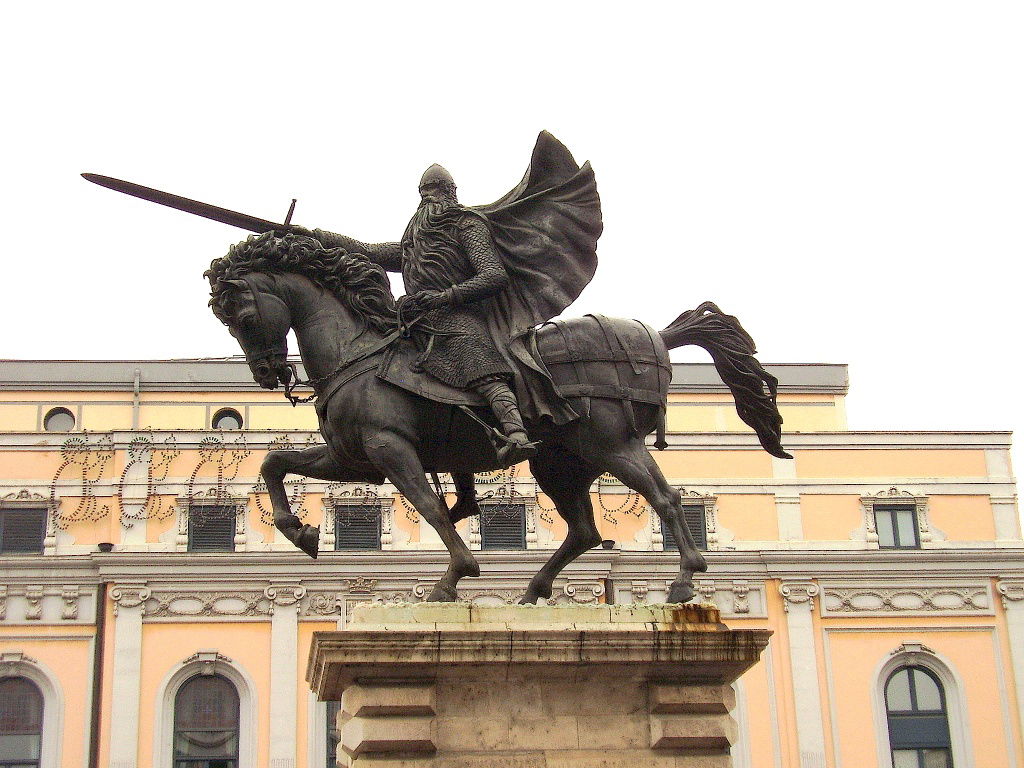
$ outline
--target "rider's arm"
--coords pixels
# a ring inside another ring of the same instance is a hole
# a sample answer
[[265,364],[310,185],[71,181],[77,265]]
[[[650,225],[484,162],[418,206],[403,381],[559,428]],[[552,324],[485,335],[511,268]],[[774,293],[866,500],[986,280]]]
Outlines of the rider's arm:
[[500,292],[509,284],[509,277],[499,257],[489,230],[485,223],[473,217],[459,228],[459,238],[465,254],[476,273],[472,278],[455,285],[449,290],[451,297],[450,301],[453,307],[482,300]]
[[401,247],[399,242],[368,244],[343,235],[319,229],[312,230],[315,237],[327,248],[342,247],[351,252],[364,254],[372,262],[391,272],[401,272]]

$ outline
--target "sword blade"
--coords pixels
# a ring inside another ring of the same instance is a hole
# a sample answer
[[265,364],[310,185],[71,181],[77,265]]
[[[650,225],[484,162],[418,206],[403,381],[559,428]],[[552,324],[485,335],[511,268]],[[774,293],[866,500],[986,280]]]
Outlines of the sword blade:
[[82,177],[91,182],[118,192],[161,205],[250,231],[259,233],[275,230],[288,230],[287,226],[267,220],[147,187],[122,180],[91,173],[81,173]]

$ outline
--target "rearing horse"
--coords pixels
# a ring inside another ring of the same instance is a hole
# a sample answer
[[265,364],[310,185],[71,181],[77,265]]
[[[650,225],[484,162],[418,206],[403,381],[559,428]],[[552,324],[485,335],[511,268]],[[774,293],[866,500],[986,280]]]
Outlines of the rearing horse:
[[[481,573],[477,561],[454,527],[456,521],[426,480],[425,472],[472,473],[496,469],[499,465],[494,447],[482,427],[460,409],[415,395],[373,375],[387,346],[397,335],[395,304],[385,272],[362,256],[340,248],[326,249],[315,239],[289,234],[279,238],[268,232],[234,246],[205,273],[211,283],[211,308],[242,346],[256,383],[269,390],[291,383],[294,370],[287,363],[287,332],[295,332],[303,365],[318,396],[317,411],[325,446],[268,452],[261,469],[273,506],[275,525],[297,546],[315,558],[319,529],[304,524],[291,512],[283,480],[288,473],[330,481],[380,483],[387,477],[437,531],[451,555],[450,566],[426,599],[434,601],[455,601],[458,580]],[[571,561],[600,542],[590,497],[591,483],[607,471],[646,499],[672,532],[680,550],[680,571],[670,588],[668,602],[685,602],[693,597],[692,573],[706,571],[706,563],[683,520],[680,493],[670,486],[645,446],[644,437],[657,427],[667,399],[668,379],[665,375],[659,403],[631,402],[632,418],[625,416],[622,401],[594,396],[580,418],[560,426],[543,420],[527,425],[530,438],[540,445],[529,466],[535,479],[567,524],[567,537],[531,581],[521,603],[550,597],[555,576]],[[779,442],[781,422],[775,403],[776,380],[753,359],[754,343],[735,320],[709,303],[682,315],[661,333],[649,333],[661,367],[668,368],[668,348],[695,343],[707,349],[736,397],[739,415],[758,432],[762,445],[774,455],[788,457]]]

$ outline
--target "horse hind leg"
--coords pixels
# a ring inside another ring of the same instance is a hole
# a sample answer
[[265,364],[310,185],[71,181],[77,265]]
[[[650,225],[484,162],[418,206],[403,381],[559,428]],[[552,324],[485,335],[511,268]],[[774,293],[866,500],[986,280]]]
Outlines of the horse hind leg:
[[681,496],[678,490],[670,486],[659,468],[642,443],[630,444],[626,452],[608,455],[609,471],[627,486],[644,496],[661,518],[672,530],[680,552],[680,572],[670,586],[668,603],[687,603],[695,594],[692,579],[693,573],[707,571],[707,565],[684,521]]
[[533,605],[538,599],[551,597],[553,581],[563,568],[584,552],[600,544],[601,538],[594,521],[594,514],[589,492],[591,484],[601,473],[575,455],[556,449],[542,446],[530,463],[533,475],[541,489],[552,499],[559,514],[567,523],[568,531],[565,539],[556,551],[532,579],[520,603]]

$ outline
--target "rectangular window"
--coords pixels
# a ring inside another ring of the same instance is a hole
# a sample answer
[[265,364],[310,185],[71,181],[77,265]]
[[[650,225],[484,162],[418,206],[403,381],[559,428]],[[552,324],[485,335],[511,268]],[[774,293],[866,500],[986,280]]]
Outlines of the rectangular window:
[[493,504],[491,505],[481,505],[480,521],[481,545],[482,550],[526,550],[526,507],[521,504]]
[[236,507],[214,507],[196,506],[189,509],[188,532],[188,552],[234,552],[234,539],[236,531]]
[[42,554],[46,529],[47,509],[8,508],[0,510],[0,554]]
[[[683,512],[683,518],[698,549],[707,550],[707,544],[706,512],[704,504],[684,504],[682,508]],[[673,550],[677,548],[676,541],[670,527],[666,525],[664,520],[660,520],[664,550]]]
[[907,549],[920,548],[916,510],[913,505],[874,505],[874,511],[876,531],[878,535],[879,549]]
[[381,546],[381,510],[379,505],[337,505],[335,509],[335,550],[379,550]]

